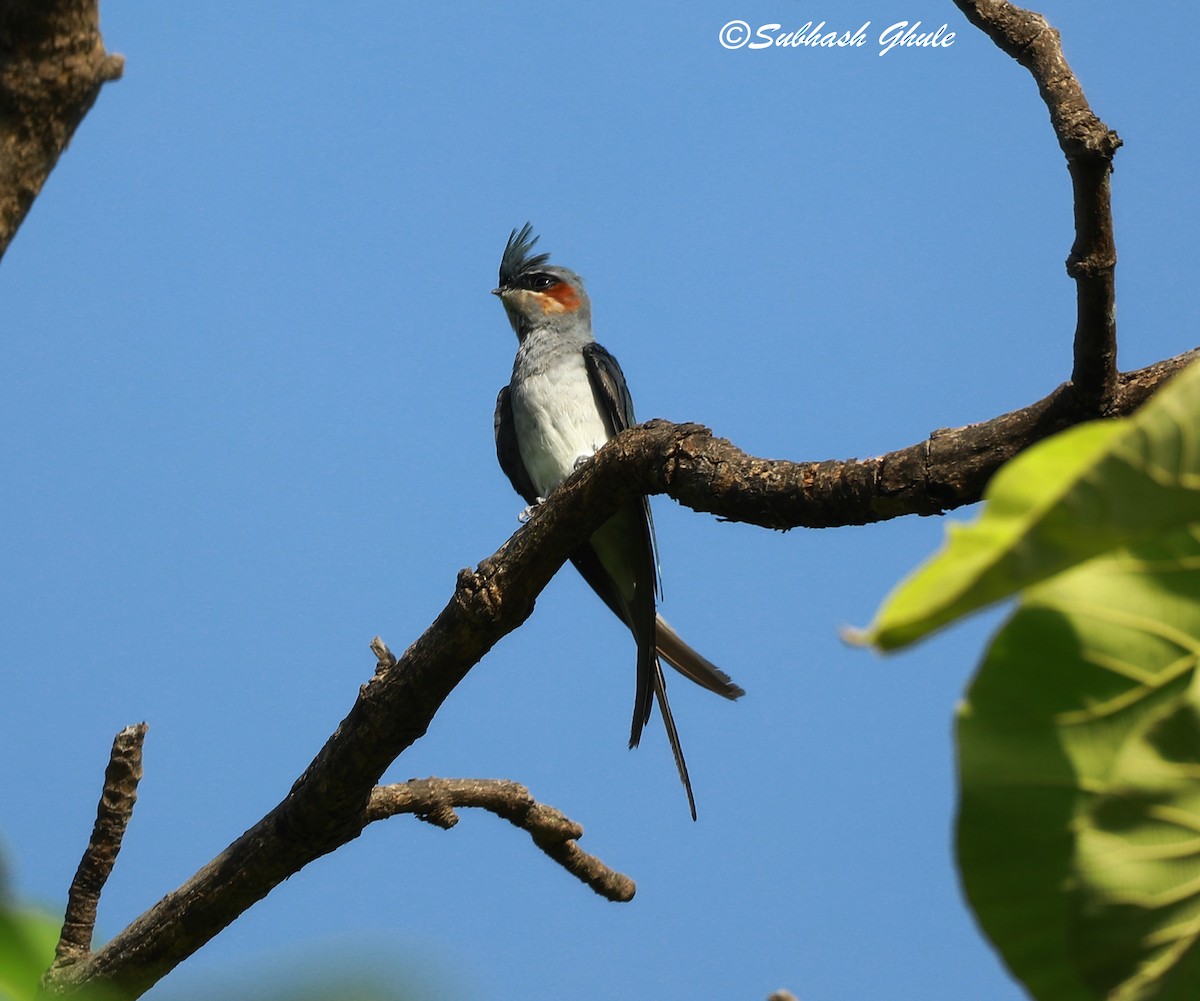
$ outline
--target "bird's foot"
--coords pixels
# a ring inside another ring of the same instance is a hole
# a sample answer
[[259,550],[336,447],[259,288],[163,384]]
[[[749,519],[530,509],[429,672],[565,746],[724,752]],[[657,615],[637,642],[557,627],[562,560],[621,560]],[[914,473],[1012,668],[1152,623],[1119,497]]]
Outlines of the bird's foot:
[[519,523],[524,524],[529,520],[537,506],[544,502],[544,498],[538,497],[533,503],[522,510],[518,515],[518,519]]

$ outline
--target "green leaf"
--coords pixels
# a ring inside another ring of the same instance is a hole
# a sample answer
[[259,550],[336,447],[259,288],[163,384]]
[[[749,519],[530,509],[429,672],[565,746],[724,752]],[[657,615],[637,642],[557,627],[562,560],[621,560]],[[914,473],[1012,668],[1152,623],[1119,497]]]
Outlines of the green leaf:
[[1105,791],[1079,817],[1074,908],[1076,960],[1085,978],[1116,1001],[1196,998],[1200,985],[1200,781],[1200,678],[1194,674],[1186,694],[1155,712],[1121,748]]
[[1195,668],[1200,655],[1200,527],[1111,552],[1027,590],[1020,606],[995,638],[959,714],[958,731],[961,796],[957,843],[964,888],[981,924],[1014,972],[1037,998],[1057,1001],[1108,998],[1132,1001],[1195,998],[1200,971],[1200,686]]
[[53,960],[61,922],[41,913],[11,909],[0,905],[0,1001],[31,1001],[36,996],[39,980]]
[[870,628],[849,638],[890,650],[913,642],[941,626],[1114,547],[1163,534],[1200,519],[1200,364],[1193,363],[1160,391],[1133,417],[1080,425],[1028,449],[1001,468],[984,493],[986,506],[979,520],[966,525],[949,525],[943,548],[892,592],[883,604]]

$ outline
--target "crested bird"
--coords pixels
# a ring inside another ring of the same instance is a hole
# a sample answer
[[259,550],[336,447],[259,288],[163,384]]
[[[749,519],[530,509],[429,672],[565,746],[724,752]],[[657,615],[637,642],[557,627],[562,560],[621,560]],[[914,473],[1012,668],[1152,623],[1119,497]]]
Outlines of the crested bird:
[[[501,258],[498,287],[492,290],[500,299],[519,342],[509,384],[499,391],[494,417],[495,442],[500,466],[532,510],[609,439],[636,423],[629,388],[616,358],[594,340],[590,301],[581,277],[572,270],[549,263],[549,254],[532,254],[537,239],[529,223],[511,233]],[[657,613],[658,559],[648,498],[628,500],[570,559],[587,583],[630,630],[637,645],[636,691],[629,746],[637,746],[656,699],[693,820],[696,816],[695,798],[667,694],[662,660],[701,686],[732,701],[745,693],[731,678],[690,646]]]

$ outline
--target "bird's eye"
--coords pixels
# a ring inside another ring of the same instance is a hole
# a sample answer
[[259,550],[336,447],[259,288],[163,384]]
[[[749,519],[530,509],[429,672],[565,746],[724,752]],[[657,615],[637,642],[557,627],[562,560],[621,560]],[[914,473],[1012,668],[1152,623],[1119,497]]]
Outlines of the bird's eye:
[[532,276],[530,280],[530,288],[534,291],[545,291],[557,283],[557,279],[549,275],[543,274]]

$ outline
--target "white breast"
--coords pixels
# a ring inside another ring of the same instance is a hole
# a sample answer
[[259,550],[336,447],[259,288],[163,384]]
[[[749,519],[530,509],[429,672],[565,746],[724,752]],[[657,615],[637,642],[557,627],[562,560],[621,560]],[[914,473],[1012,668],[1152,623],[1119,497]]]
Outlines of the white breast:
[[518,364],[510,392],[517,440],[522,460],[538,495],[544,498],[573,471],[579,458],[591,455],[608,440],[609,433],[593,394],[581,350],[556,351],[536,358],[537,364]]

